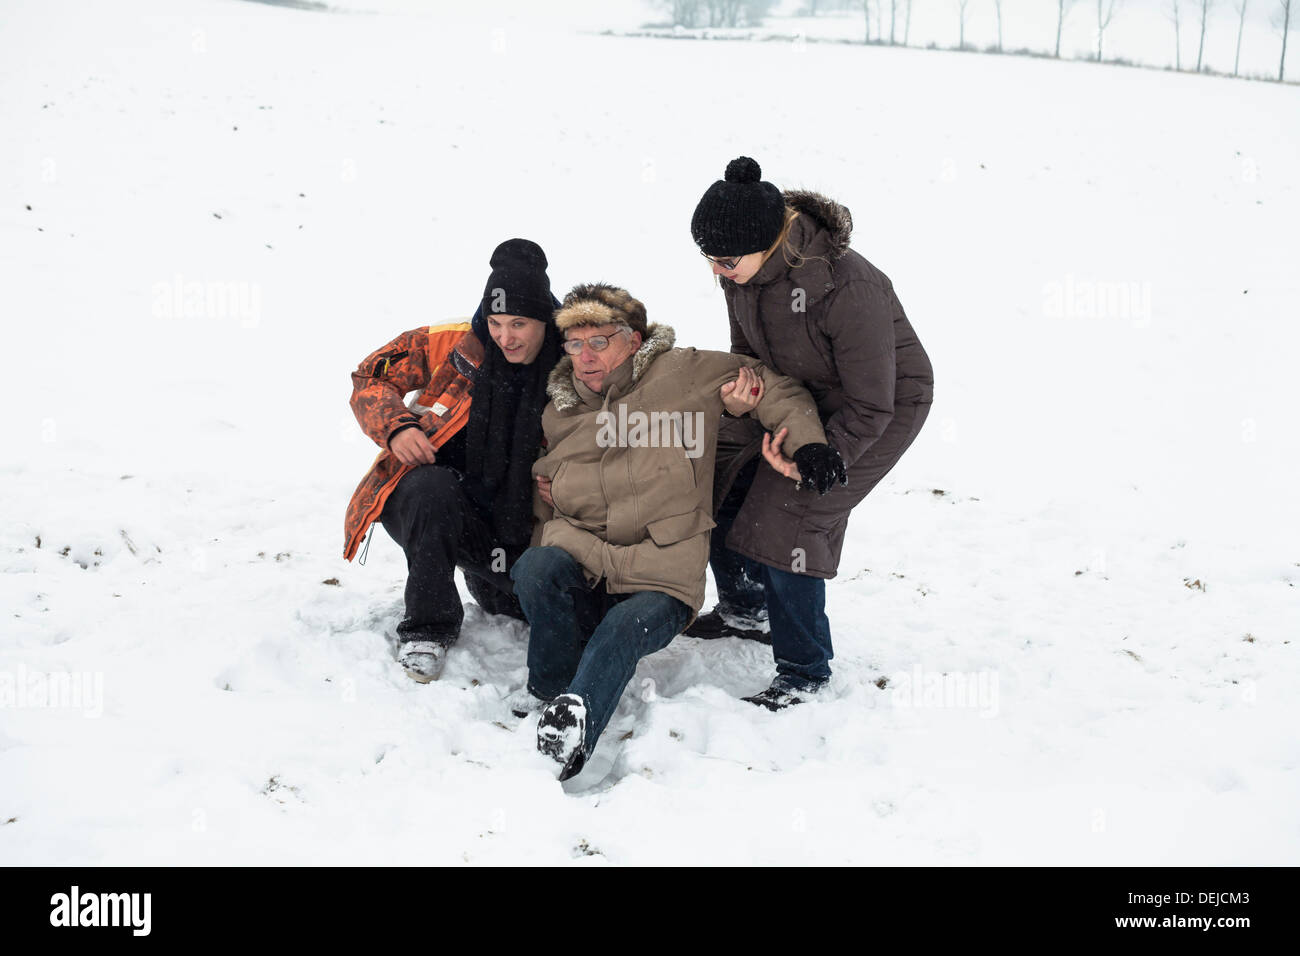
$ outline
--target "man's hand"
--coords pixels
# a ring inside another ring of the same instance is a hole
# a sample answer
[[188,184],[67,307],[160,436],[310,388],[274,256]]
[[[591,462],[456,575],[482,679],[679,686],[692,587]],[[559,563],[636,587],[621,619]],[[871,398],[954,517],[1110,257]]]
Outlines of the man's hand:
[[418,427],[403,428],[389,439],[389,448],[392,453],[403,465],[414,466],[425,464],[434,464],[436,460],[436,452],[431,439]]
[[551,493],[551,479],[541,476],[536,476],[536,479],[540,496],[545,503],[552,508],[554,508],[554,502]]
[[744,416],[755,409],[761,400],[764,388],[761,374],[747,366],[742,366],[735,381],[724,384],[720,390],[722,401],[727,412],[736,417]]

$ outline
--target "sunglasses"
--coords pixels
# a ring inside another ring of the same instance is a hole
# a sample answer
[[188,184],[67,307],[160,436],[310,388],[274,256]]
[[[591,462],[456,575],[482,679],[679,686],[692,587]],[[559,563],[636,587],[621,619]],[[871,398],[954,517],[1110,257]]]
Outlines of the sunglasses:
[[701,255],[711,262],[728,271],[734,270],[738,265],[743,256],[728,257],[726,258],[709,256],[708,254],[701,251]]
[[584,344],[596,352],[604,351],[609,345],[614,336],[624,333],[631,333],[631,329],[623,326],[610,336],[598,335],[583,339],[581,338],[566,339],[563,344],[564,351],[570,355],[578,355],[582,350]]

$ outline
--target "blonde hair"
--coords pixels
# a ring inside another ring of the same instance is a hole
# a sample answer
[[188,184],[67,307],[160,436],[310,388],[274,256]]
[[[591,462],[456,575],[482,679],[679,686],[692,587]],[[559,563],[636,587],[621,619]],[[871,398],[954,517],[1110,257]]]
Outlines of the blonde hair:
[[759,267],[761,268],[776,251],[780,249],[788,266],[793,268],[801,266],[810,259],[825,259],[820,256],[806,256],[791,243],[790,236],[793,226],[799,215],[799,211],[793,207],[787,204],[784,211],[784,221],[781,231],[770,247],[764,251]]

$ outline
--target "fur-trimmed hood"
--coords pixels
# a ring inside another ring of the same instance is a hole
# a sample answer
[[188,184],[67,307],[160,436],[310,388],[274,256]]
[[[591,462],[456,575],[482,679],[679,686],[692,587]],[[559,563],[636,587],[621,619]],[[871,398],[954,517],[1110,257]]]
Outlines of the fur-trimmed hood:
[[[675,331],[671,326],[655,323],[649,325],[644,340],[632,357],[631,382],[636,383],[655,358],[673,348],[675,341]],[[565,411],[582,403],[573,381],[573,358],[566,354],[560,360],[549,375],[547,391],[558,411]]]
[[783,195],[787,205],[809,216],[828,232],[830,244],[829,256],[833,259],[841,258],[849,249],[853,223],[850,210],[841,204],[817,192],[805,190],[786,190]]

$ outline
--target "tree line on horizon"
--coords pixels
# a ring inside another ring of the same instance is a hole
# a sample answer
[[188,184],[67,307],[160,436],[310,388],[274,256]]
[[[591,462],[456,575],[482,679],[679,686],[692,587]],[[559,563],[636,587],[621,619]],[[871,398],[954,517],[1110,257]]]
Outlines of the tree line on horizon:
[[[656,5],[671,14],[671,25],[687,28],[731,28],[761,25],[777,4],[777,0],[656,0]],[[909,46],[913,0],[808,0],[801,13],[811,17],[823,12],[861,9],[865,23],[864,43]],[[1195,73],[1207,72],[1203,53],[1211,16],[1222,0],[1162,0],[1164,13],[1173,26],[1176,51],[1174,70],[1183,72],[1182,33],[1185,23],[1198,34]],[[1271,22],[1282,38],[1277,81],[1284,81],[1288,36],[1292,26],[1292,8],[1296,0],[1271,0],[1275,7]],[[1091,59],[1102,63],[1106,33],[1123,0],[1096,0],[1095,52]],[[1070,11],[1083,4],[1091,6],[1092,0],[1046,0],[1056,6],[1055,46],[1050,56],[1060,60],[1062,31]],[[1231,76],[1239,76],[1241,46],[1249,0],[1227,0],[1237,17],[1236,51]],[[966,25],[974,0],[951,0],[958,17],[958,50],[973,49],[966,43]],[[987,0],[993,5],[997,23],[997,42],[985,52],[1004,52],[1002,38],[1003,0]],[[1011,52],[1045,55],[1040,51],[1024,49]]]

